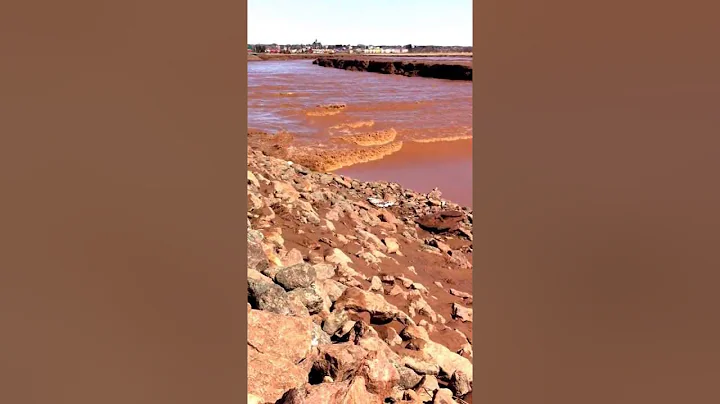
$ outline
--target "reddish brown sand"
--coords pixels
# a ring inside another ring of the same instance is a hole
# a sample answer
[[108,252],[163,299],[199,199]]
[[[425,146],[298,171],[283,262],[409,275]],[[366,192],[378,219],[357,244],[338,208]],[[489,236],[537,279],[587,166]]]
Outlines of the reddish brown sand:
[[364,181],[383,181],[396,182],[417,192],[428,192],[434,187],[438,187],[442,193],[444,198],[464,206],[472,206],[472,177],[472,138],[454,141],[441,141],[428,143],[410,142],[405,142],[400,150],[379,160],[358,164],[337,170],[337,173],[356,179]]

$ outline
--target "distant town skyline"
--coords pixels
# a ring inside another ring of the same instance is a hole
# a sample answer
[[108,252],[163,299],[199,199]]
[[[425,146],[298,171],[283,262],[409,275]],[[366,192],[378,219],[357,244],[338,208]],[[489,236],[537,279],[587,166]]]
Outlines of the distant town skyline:
[[440,2],[436,0],[399,0],[393,1],[369,0],[362,2],[345,2],[334,0],[306,0],[302,2],[294,0],[248,0],[248,44],[311,44],[316,39],[323,44],[366,45],[379,45],[472,46],[472,0],[447,0]]

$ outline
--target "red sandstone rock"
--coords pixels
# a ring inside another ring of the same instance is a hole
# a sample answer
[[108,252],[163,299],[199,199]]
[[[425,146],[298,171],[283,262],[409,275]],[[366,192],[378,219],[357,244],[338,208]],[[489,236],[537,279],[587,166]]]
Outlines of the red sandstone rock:
[[247,386],[250,393],[260,398],[265,402],[274,402],[280,398],[289,389],[303,386],[307,379],[307,374],[304,370],[289,359],[276,354],[268,353],[261,353],[250,347],[248,354],[248,375]]
[[292,363],[298,363],[301,359],[305,358],[310,351],[311,347],[313,323],[309,317],[292,317],[259,310],[252,310],[248,315],[248,345],[263,353],[274,354],[287,359]]
[[425,230],[435,233],[442,233],[454,230],[456,230],[464,217],[463,213],[459,211],[444,211],[437,213],[424,216],[415,221]]

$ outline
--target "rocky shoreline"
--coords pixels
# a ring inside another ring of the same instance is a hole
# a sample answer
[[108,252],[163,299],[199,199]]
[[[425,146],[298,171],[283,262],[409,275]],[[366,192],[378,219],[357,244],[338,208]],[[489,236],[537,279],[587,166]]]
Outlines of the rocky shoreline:
[[335,174],[312,171],[298,164],[267,155],[248,147],[248,403],[472,403],[472,211],[445,200],[437,189],[427,194],[415,193],[390,182],[364,183]]
[[440,62],[436,61],[408,60],[406,59],[400,60],[389,60],[374,58],[352,58],[322,57],[313,61],[313,64],[325,67],[330,67],[354,71],[362,71],[389,74],[396,74],[411,77],[421,77],[454,80],[472,80],[472,62],[444,61]]

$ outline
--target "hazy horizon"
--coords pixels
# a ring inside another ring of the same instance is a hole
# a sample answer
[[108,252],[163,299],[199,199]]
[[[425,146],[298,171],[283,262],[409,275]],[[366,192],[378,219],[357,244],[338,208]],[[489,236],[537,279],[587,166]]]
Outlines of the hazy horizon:
[[371,0],[359,3],[349,3],[326,0],[307,0],[303,2],[292,0],[248,0],[248,44],[310,44],[316,40],[326,45],[342,44],[387,45],[448,46],[472,46],[472,0],[448,0],[441,2],[426,0],[401,0],[390,2]]

